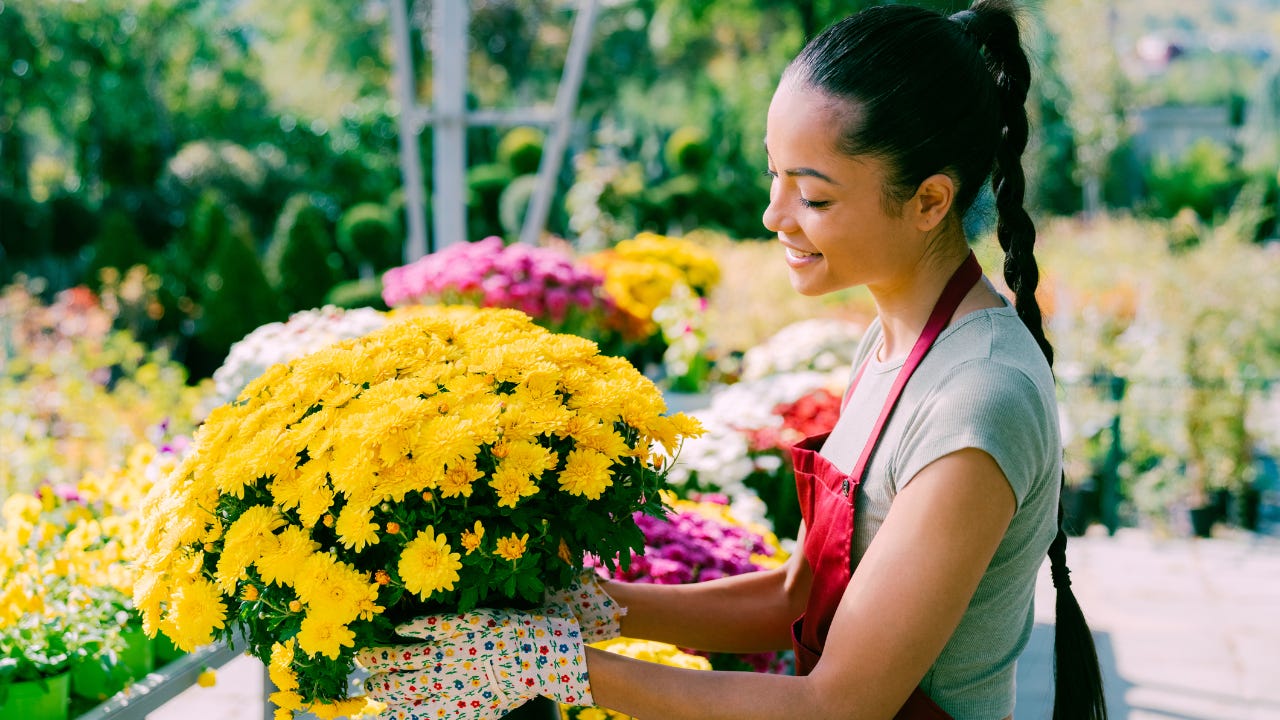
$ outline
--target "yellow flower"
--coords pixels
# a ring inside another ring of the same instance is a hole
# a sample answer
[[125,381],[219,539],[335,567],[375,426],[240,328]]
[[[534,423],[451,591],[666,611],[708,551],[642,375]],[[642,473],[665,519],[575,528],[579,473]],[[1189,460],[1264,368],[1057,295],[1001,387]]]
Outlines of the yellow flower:
[[627,444],[624,438],[611,427],[598,424],[588,430],[575,437],[576,447],[594,450],[610,458],[617,458],[627,455],[631,449]]
[[41,514],[42,505],[39,499],[31,495],[25,494],[15,494],[4,501],[3,508],[0,512],[8,526],[34,524]]
[[472,496],[472,484],[477,480],[483,477],[483,473],[478,469],[474,460],[464,460],[450,464],[445,471],[443,477],[440,481],[438,487],[442,497],[447,498],[461,496],[468,497]]
[[232,592],[237,582],[247,578],[246,570],[255,559],[274,550],[279,543],[273,531],[285,524],[284,519],[273,506],[252,506],[244,511],[227,531],[222,552],[217,564],[218,587],[225,593]]
[[573,495],[584,496],[591,500],[598,500],[606,488],[610,487],[613,482],[609,471],[613,464],[613,460],[601,453],[591,449],[578,449],[571,451],[567,459],[565,469],[560,473],[559,482],[562,489]]
[[529,497],[538,493],[539,489],[526,472],[500,467],[494,474],[489,484],[496,492],[499,499],[497,504],[501,507],[509,507],[514,508],[522,497]]
[[339,514],[335,528],[339,540],[344,547],[358,551],[362,550],[367,546],[379,543],[378,532],[380,528],[378,524],[372,522],[372,512],[368,507],[357,506],[353,503],[348,503]]
[[331,659],[336,659],[342,651],[342,647],[354,647],[355,633],[343,624],[330,622],[309,614],[302,621],[297,637],[298,647],[309,656],[322,655]]
[[310,615],[332,623],[343,624],[353,621],[363,612],[369,600],[376,599],[378,585],[368,579],[368,575],[353,568],[350,564],[336,560],[331,554],[321,552],[311,555],[300,567],[295,586],[300,600],[308,606]]
[[527,549],[527,542],[530,534],[526,533],[521,537],[517,537],[514,533],[508,537],[498,538],[496,545],[495,554],[502,558],[513,562],[523,557]]
[[298,686],[298,681],[292,666],[295,656],[296,638],[291,638],[284,643],[277,642],[272,645],[268,669],[269,677],[276,686],[278,690],[286,692],[296,690]]
[[206,688],[215,687],[217,678],[215,670],[205,668],[198,676],[196,680],[197,685]]
[[433,527],[429,526],[404,547],[398,565],[398,571],[407,589],[425,599],[441,590],[452,591],[460,577],[458,572],[462,567],[459,553],[452,553],[444,535],[436,535]]
[[513,442],[507,444],[507,454],[499,464],[499,468],[521,473],[536,478],[542,475],[546,470],[554,468],[558,461],[558,456],[554,451],[532,442]]
[[303,497],[299,505],[299,514],[302,525],[309,528],[315,526],[322,516],[326,514],[331,507],[335,496],[333,490],[326,485],[320,485],[315,487],[311,487]]
[[623,656],[660,664],[699,670],[712,670],[710,661],[704,657],[686,654],[673,645],[652,641],[636,640],[624,637],[595,644],[595,647]]
[[299,569],[310,555],[320,549],[320,545],[312,539],[308,531],[296,526],[288,526],[280,533],[276,547],[258,558],[254,562],[264,582],[270,584],[293,585]]
[[173,641],[178,648],[190,652],[198,646],[212,642],[214,629],[222,629],[225,625],[226,608],[216,587],[206,580],[198,578],[192,582],[177,586],[171,596],[168,611],[161,623],[161,628]]
[[472,531],[463,531],[461,538],[462,545],[466,550],[466,554],[470,554],[474,551],[479,548],[485,532],[485,530],[480,520],[476,520]]

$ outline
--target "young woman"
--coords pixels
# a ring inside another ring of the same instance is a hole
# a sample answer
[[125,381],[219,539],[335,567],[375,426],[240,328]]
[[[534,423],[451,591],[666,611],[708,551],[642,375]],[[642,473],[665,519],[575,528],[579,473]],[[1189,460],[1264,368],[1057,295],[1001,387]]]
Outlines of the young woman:
[[[1032,222],[1023,207],[1024,175],[1019,161],[1029,136],[1024,104],[1031,79],[1011,0],[982,0],[952,17],[901,4],[871,8],[833,26],[811,41],[786,70],[770,105],[765,142],[773,188],[763,224],[776,234],[795,290],[811,296],[865,284],[879,313],[860,345],[844,412],[831,434],[803,441],[794,452],[804,521],[795,555],[780,569],[685,586],[629,585],[588,579],[538,614],[491,611],[420,619],[402,630],[424,644],[365,652],[360,660],[375,673],[367,687],[398,717],[494,717],[538,694],[569,703],[602,705],[639,718],[946,718],[996,720],[1013,716],[1015,662],[1032,632],[1034,579],[1047,551],[1058,596],[1055,719],[1105,719],[1097,661],[1088,630],[1069,589],[1059,502],[1061,449],[1049,344],[1034,295],[1038,280]],[[622,658],[583,645],[619,633],[707,651],[746,652],[795,648],[796,677],[684,670]],[[1006,282],[1016,296],[1012,305],[985,280],[970,250],[960,221],[989,177],[994,191]]]

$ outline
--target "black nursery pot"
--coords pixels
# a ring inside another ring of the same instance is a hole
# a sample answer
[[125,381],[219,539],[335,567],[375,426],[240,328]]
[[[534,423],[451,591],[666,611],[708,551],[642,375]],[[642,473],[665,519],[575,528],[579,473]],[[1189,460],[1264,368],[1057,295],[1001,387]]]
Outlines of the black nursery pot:
[[557,703],[550,699],[543,697],[537,697],[503,716],[504,720],[559,720],[560,714]]
[[1191,508],[1189,512],[1194,537],[1207,538],[1211,537],[1211,533],[1214,522],[1218,519],[1218,508],[1214,505],[1201,506],[1203,507]]

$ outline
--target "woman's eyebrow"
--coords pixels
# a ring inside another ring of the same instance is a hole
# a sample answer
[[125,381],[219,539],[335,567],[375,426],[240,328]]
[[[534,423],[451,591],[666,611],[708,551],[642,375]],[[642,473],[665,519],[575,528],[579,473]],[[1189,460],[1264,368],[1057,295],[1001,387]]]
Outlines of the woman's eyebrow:
[[[839,186],[841,184],[823,173],[815,169],[807,167],[800,167],[783,170],[784,174],[791,177],[813,177],[824,181],[833,185]],[[768,150],[766,140],[766,155],[772,163],[772,157]]]

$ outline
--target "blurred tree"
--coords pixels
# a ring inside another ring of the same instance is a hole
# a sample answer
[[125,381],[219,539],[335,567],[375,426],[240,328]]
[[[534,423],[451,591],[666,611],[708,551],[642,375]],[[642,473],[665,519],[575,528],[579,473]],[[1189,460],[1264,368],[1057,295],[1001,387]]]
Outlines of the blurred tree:
[[208,265],[204,266],[198,291],[201,311],[191,355],[187,359],[187,365],[195,376],[206,377],[221,365],[231,345],[261,325],[283,319],[286,313],[281,305],[281,299],[268,282],[245,219],[233,208],[211,203],[208,207],[210,217],[207,228],[215,235],[208,240],[214,245]]
[[402,236],[396,231],[392,214],[386,207],[373,203],[362,203],[348,209],[339,221],[337,229],[337,242],[340,249],[358,269],[361,278],[372,278],[375,272],[380,272],[400,263],[401,257]]
[[1125,79],[1120,69],[1116,47],[1115,28],[1116,18],[1114,0],[1047,0],[1041,8],[1047,29],[1055,36],[1057,69],[1066,97],[1052,98],[1073,132],[1077,166],[1084,194],[1083,203],[1086,213],[1095,214],[1103,208],[1103,186],[1113,152],[1122,144],[1125,132],[1124,107]]
[[150,258],[129,215],[121,209],[113,209],[104,214],[100,231],[92,244],[92,258],[89,263],[85,280],[92,289],[98,290],[102,283],[102,270],[113,267],[121,275],[135,265],[146,264]]
[[279,295],[286,311],[294,312],[320,306],[326,294],[340,279],[341,260],[336,254],[331,222],[323,207],[323,199],[308,193],[301,193],[289,199],[280,215],[274,236],[265,256],[265,272],[271,285]]
[[1207,138],[1202,138],[1194,143],[1182,157],[1174,159],[1162,156],[1155,158],[1147,172],[1147,179],[1151,208],[1156,216],[1171,218],[1184,208],[1192,208],[1204,222],[1214,220],[1217,213],[1228,210],[1234,196],[1244,182],[1244,175],[1233,165],[1230,150]]
[[[27,106],[28,98],[35,92],[36,78],[34,65],[39,51],[28,29],[29,18],[26,8],[13,4],[0,6],[0,46],[4,60],[0,65],[0,191],[14,198],[25,197],[27,184],[28,144],[25,132],[19,125],[21,113]],[[0,245],[8,238],[0,235]]]

